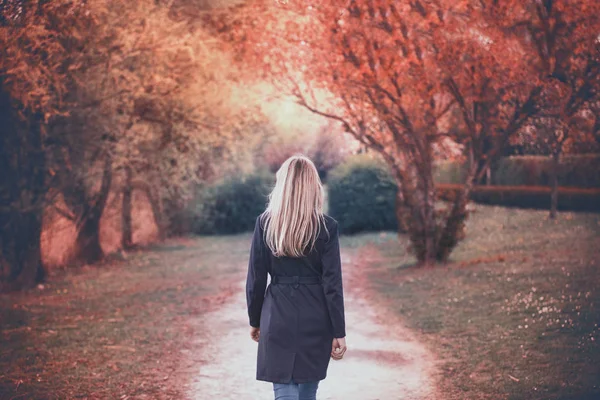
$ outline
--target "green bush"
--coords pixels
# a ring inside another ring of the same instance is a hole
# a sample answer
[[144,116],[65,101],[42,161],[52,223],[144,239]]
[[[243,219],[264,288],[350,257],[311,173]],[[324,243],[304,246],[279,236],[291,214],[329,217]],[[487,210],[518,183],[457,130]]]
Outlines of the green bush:
[[355,233],[361,231],[397,230],[398,225],[394,206],[397,187],[394,180],[383,162],[368,155],[360,155],[351,157],[330,172],[328,179],[328,213],[339,222],[340,230],[345,233]]
[[232,177],[202,189],[197,198],[194,214],[194,232],[198,234],[231,234],[249,231],[253,231],[256,217],[265,210],[268,199],[268,195],[274,183],[274,175],[267,173],[258,173],[244,177]]
[[[478,203],[513,207],[539,209],[550,209],[550,188],[538,186],[476,186],[472,191],[470,199]],[[558,202],[558,210],[581,211],[600,211],[600,189],[584,189],[564,187],[559,187]],[[436,187],[439,198],[448,201],[453,201],[462,185],[456,184],[440,184]]]

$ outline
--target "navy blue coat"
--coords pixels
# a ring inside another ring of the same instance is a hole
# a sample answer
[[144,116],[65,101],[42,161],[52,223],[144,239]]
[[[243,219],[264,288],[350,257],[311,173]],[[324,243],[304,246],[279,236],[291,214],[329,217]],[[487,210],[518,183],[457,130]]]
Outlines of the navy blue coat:
[[[326,377],[333,337],[346,337],[345,327],[342,276],[337,222],[329,216],[325,216],[327,231],[322,227],[314,248],[307,256],[302,258],[284,257],[275,257],[264,241],[264,227],[257,217],[251,248],[246,286],[246,293],[250,326],[260,327],[256,379],[278,383],[289,383],[292,377],[297,384],[318,381]],[[267,288],[267,275],[271,275],[271,280],[278,276],[290,277],[299,276],[320,279],[322,283],[312,284],[271,283]]]

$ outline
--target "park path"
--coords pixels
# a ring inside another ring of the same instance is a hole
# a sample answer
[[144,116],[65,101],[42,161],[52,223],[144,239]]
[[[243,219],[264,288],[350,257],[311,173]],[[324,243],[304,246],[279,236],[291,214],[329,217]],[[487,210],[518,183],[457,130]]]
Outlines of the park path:
[[[433,358],[420,343],[411,338],[413,334],[397,322],[382,317],[367,300],[358,274],[353,272],[354,268],[361,268],[355,256],[349,256],[342,252],[343,262],[348,351],[342,361],[331,360],[327,379],[319,383],[318,400],[433,400]],[[273,398],[271,383],[255,381],[255,369],[257,345],[249,336],[245,299],[244,281],[236,282],[238,290],[222,307],[203,316],[200,329],[205,333],[198,338],[202,354],[199,369],[196,373],[192,372],[193,380],[190,385],[189,398],[199,400],[211,399],[230,400],[268,400]]]

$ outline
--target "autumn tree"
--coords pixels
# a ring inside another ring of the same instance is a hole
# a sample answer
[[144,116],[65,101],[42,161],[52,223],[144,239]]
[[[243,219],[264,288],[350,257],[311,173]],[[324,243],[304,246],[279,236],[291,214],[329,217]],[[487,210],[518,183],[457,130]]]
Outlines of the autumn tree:
[[48,121],[63,111],[62,104],[67,88],[66,71],[78,69],[77,59],[66,50],[61,41],[70,36],[72,26],[85,17],[82,9],[71,2],[63,1],[50,2],[13,0],[0,2],[0,120],[0,159],[2,174],[0,179],[0,281],[4,289],[30,287],[44,276],[40,250],[40,238],[42,230],[42,217],[49,185],[48,169],[46,155]]
[[534,1],[518,2],[509,8],[505,5],[495,7],[487,16],[494,19],[501,27],[512,30],[514,35],[535,55],[534,65],[539,74],[539,90],[538,103],[541,110],[539,114],[517,139],[524,147],[550,156],[552,160],[552,184],[550,217],[555,218],[558,201],[558,179],[557,175],[561,154],[566,151],[590,144],[593,138],[593,127],[589,126],[595,104],[600,100],[600,16],[600,6],[597,2],[585,1],[570,2]]
[[571,97],[569,91],[569,86],[558,80],[546,79],[544,87],[540,96],[540,101],[542,110],[513,138],[513,142],[524,148],[527,153],[550,156],[551,162],[550,178],[551,186],[550,218],[555,218],[557,214],[558,202],[558,178],[560,162],[563,154],[568,153],[576,154],[589,152],[596,147],[593,133],[594,117],[589,107],[578,109],[576,115],[568,112],[567,103]]
[[227,161],[230,144],[241,140],[246,135],[242,125],[256,118],[251,104],[231,108],[228,60],[219,50],[219,43],[186,21],[174,21],[171,5],[153,1],[127,2],[116,0],[93,0],[85,3],[31,1],[2,2],[0,41],[3,53],[0,59],[0,97],[2,101],[2,169],[9,172],[0,179],[0,220],[3,226],[0,247],[1,281],[11,288],[31,286],[43,273],[39,251],[43,210],[50,205],[75,224],[77,232],[74,247],[74,257],[85,263],[95,262],[104,255],[99,240],[100,221],[111,191],[122,198],[123,246],[132,245],[131,216],[133,190],[142,190],[148,195],[160,231],[169,225],[168,211],[191,197],[195,183],[215,173]]
[[[573,73],[593,76],[595,72],[586,70],[586,64],[578,62],[581,55],[593,52],[599,30],[591,2],[582,2],[581,7],[547,2],[452,2],[355,0],[317,4],[307,1],[281,4],[277,7],[260,2],[251,2],[248,13],[238,12],[248,31],[236,36],[235,29],[220,28],[234,40],[240,40],[242,53],[263,61],[261,73],[273,77],[279,83],[284,80],[303,106],[318,114],[340,121],[354,137],[383,156],[397,181],[401,198],[398,203],[401,225],[406,226],[418,260],[424,264],[446,260],[460,237],[466,216],[466,206],[472,186],[499,156],[511,137],[541,108],[539,102],[543,79],[558,65],[554,61],[559,53]],[[436,207],[437,198],[432,171],[434,146],[448,137],[464,146],[469,168],[464,186],[446,211]],[[457,109],[466,128],[461,132],[447,130],[444,118]],[[589,85],[583,84],[573,97],[573,104],[579,104]],[[571,46],[567,41],[568,33],[578,38],[576,46]],[[560,21],[548,29],[550,18]],[[539,51],[542,43],[551,46]]]
[[[229,129],[242,120],[221,104],[228,93],[226,59],[218,54],[218,44],[199,29],[191,30],[187,22],[172,20],[170,7],[152,2],[128,2],[117,7],[108,7],[106,2],[89,3],[97,22],[86,47],[87,62],[85,71],[72,77],[75,82],[71,110],[68,118],[88,122],[72,124],[102,133],[98,135],[85,134],[87,141],[81,141],[81,132],[75,131],[68,146],[71,152],[81,149],[88,157],[80,157],[78,162],[64,159],[56,164],[64,176],[63,195],[70,198],[74,192],[81,195],[71,203],[72,219],[76,223],[78,234],[74,251],[75,258],[90,264],[103,256],[99,240],[99,223],[106,201],[97,202],[96,198],[105,200],[111,189],[110,183],[96,187],[99,171],[90,157],[100,157],[106,161],[102,182],[106,182],[114,175],[115,189],[122,196],[122,247],[133,246],[132,217],[132,200],[135,189],[143,192],[150,202],[160,237],[182,232],[177,226],[178,215],[191,195],[191,187],[211,174],[219,159],[225,155],[213,156],[214,151],[226,149],[230,141],[239,139]],[[68,132],[57,132],[64,138]],[[96,179],[85,178],[96,175]]]
[[[418,260],[426,264],[446,259],[459,236],[466,213],[465,208],[471,185],[478,170],[471,168],[464,190],[450,210],[441,210],[435,205],[437,200],[433,178],[434,147],[455,133],[447,130],[442,121],[449,111],[458,106],[465,84],[470,89],[480,84],[477,76],[470,80],[475,68],[455,72],[444,69],[444,61],[466,46],[473,50],[463,57],[474,64],[491,64],[477,74],[483,77],[509,68],[504,54],[485,57],[492,50],[512,49],[504,43],[486,42],[482,32],[461,32],[461,27],[470,23],[457,8],[451,7],[447,10],[428,10],[418,3],[396,3],[364,1],[354,1],[347,4],[311,6],[299,18],[297,9],[293,18],[299,30],[293,37],[300,51],[292,58],[267,52],[266,57],[276,66],[270,70],[291,77],[293,93],[297,96],[299,103],[316,113],[339,121],[359,142],[382,154],[399,186],[398,213],[400,225],[406,227]],[[470,130],[452,138],[467,145],[472,167],[484,156],[479,147],[484,135],[479,127]],[[329,108],[316,101],[319,89],[329,95]],[[449,47],[444,52],[438,48],[441,43]],[[278,47],[260,43],[263,49]],[[519,109],[523,106],[520,102],[513,107]],[[497,87],[491,86],[489,91],[498,91]]]

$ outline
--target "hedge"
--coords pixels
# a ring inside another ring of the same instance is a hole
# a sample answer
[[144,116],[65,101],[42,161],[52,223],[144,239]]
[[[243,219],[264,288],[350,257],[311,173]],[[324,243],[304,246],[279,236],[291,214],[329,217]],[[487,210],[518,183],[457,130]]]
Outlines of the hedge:
[[[549,157],[537,156],[514,156],[501,159],[492,174],[492,185],[507,185],[512,186],[516,185],[535,186],[550,186],[552,174],[552,161]],[[600,155],[580,155],[578,156],[562,156],[559,164],[558,175],[558,181],[560,186],[568,187],[589,188],[600,188]]]
[[198,234],[231,234],[252,231],[255,223],[256,217],[265,210],[268,199],[268,195],[274,185],[274,175],[267,173],[259,173],[243,177],[232,177],[203,189],[197,199],[194,214],[194,232]]
[[[473,188],[470,199],[478,203],[511,207],[542,209],[549,209],[551,189],[549,187],[537,186],[477,186]],[[600,189],[586,189],[563,187],[559,187],[558,202],[558,210],[583,211],[600,211]],[[438,184],[436,187],[439,198],[448,201],[453,201],[457,193],[462,187],[462,185],[456,184]]]
[[385,164],[381,161],[368,155],[351,156],[344,162],[330,172],[328,179],[328,213],[339,222],[340,230],[345,233],[354,233],[362,231],[370,231],[397,230],[398,225],[395,215],[395,198],[397,187]]
[[[528,156],[513,156],[500,159],[491,171],[492,185],[521,186],[550,186],[551,182],[552,160],[546,156],[526,155]],[[559,187],[600,188],[600,155],[594,154],[587,155],[566,155],[562,157],[559,165],[558,176]],[[440,162],[435,168],[435,178],[437,183],[444,184],[463,184],[466,174],[466,165],[455,162]]]

